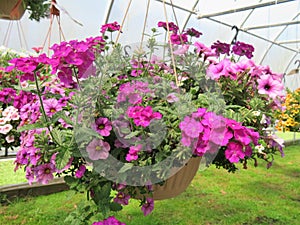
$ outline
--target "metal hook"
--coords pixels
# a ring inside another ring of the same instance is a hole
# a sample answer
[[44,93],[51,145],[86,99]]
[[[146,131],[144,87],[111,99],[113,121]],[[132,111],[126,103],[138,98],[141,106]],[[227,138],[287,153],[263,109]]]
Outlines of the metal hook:
[[127,49],[131,50],[131,46],[129,45],[125,45],[124,47],[124,51],[125,57],[129,57],[130,56]]
[[237,40],[237,37],[239,32],[239,28],[235,25],[233,26],[232,26],[231,30],[235,29],[236,31],[236,33],[231,43],[231,44],[235,44]]
[[297,64],[298,63],[297,69],[299,69],[300,67],[300,60],[298,59],[297,59],[294,64]]

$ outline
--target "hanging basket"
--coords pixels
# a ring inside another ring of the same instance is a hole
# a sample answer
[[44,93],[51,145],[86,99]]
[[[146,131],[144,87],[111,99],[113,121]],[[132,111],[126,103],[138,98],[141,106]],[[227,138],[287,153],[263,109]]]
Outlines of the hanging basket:
[[172,198],[177,196],[186,190],[187,188],[190,184],[197,172],[200,164],[201,158],[202,157],[196,157],[190,159],[179,171],[169,178],[161,185],[157,184],[153,185],[153,191],[151,195],[137,195],[133,198],[139,199],[143,199],[145,197],[150,197],[154,199],[155,200],[162,200]]
[[0,0],[0,17],[1,19],[12,20],[20,20],[25,12],[26,9],[24,4],[22,0]]

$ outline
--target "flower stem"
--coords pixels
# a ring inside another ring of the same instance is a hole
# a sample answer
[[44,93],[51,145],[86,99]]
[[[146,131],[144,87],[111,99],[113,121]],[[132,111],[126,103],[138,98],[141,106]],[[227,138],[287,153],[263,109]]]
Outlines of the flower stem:
[[47,117],[43,103],[42,97],[41,95],[41,91],[39,87],[38,81],[36,73],[36,72],[35,70],[34,75],[35,83],[37,91],[37,95],[38,95],[41,107],[42,113],[43,116],[45,120],[47,125],[46,126],[48,130],[53,141],[55,140],[52,134],[50,127],[48,123],[49,121],[48,122],[48,117]]

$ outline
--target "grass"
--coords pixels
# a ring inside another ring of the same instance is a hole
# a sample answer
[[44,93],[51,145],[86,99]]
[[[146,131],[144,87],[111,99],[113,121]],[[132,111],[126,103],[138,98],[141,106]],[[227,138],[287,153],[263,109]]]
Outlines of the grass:
[[277,131],[276,134],[278,137],[282,138],[287,141],[290,140],[294,140],[294,136],[295,134],[295,139],[300,139],[300,132],[281,132]]
[[[120,220],[124,222],[128,225],[203,225],[210,225],[214,224],[229,225],[249,225],[260,224],[271,225],[300,224],[300,170],[299,166],[300,162],[300,157],[299,146],[291,146],[286,148],[286,157],[283,158],[277,157],[273,166],[268,170],[261,164],[257,169],[250,165],[248,170],[241,170],[234,174],[230,174],[223,170],[217,170],[213,166],[203,171],[199,171],[189,188],[182,194],[175,198],[156,202],[154,211],[149,216],[144,217],[139,207],[139,203],[134,200],[119,213],[115,216]],[[24,225],[46,225],[53,224],[62,225],[64,220],[69,213],[74,210],[77,205],[84,201],[85,196],[80,194],[76,195],[71,191],[67,191],[51,195],[25,199],[20,199],[7,206],[0,207],[0,224],[7,225],[23,224]]]
[[21,169],[20,169],[15,172],[14,171],[14,167],[13,160],[7,160],[3,161],[4,160],[0,161],[0,169],[1,173],[0,180],[0,186],[10,184],[16,184],[24,182],[28,182],[27,181],[25,177],[25,172]]

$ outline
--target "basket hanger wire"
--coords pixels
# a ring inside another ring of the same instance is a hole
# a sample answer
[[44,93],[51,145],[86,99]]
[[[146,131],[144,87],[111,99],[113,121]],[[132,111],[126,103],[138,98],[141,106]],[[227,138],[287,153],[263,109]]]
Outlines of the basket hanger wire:
[[176,86],[179,86],[177,70],[176,69],[176,63],[174,55],[173,47],[171,41],[170,29],[169,24],[168,17],[167,13],[165,0],[163,0],[164,13],[166,21],[167,33],[170,50],[172,63],[172,64],[174,72],[176,84]]

